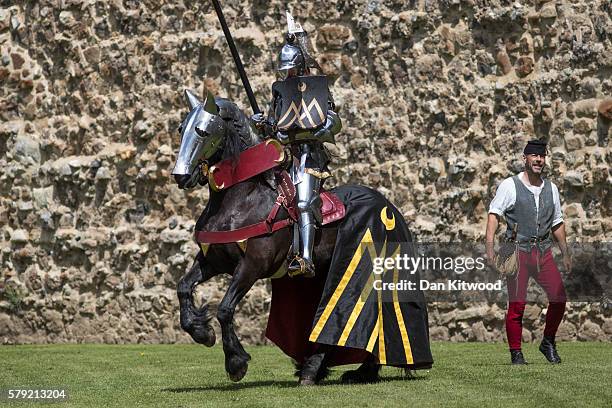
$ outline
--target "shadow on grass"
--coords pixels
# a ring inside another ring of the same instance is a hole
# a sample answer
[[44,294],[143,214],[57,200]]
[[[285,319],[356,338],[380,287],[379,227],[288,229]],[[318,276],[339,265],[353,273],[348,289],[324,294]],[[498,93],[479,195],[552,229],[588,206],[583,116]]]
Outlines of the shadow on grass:
[[533,361],[529,359],[526,365],[514,365],[510,362],[505,362],[483,363],[472,363],[471,366],[474,367],[493,367],[493,366],[497,367],[501,366],[510,367],[523,367],[534,366],[538,367],[543,366],[553,366],[554,364],[549,363],[545,361],[544,362],[540,361]]
[[410,377],[399,375],[395,375],[397,376],[384,377],[379,381],[383,383],[389,382],[402,381],[412,382],[415,381],[420,381],[429,380],[429,376],[416,376]]
[[[170,388],[161,389],[162,392],[179,393],[194,393],[212,391],[234,391],[244,389],[250,389],[260,387],[294,388],[299,388],[296,378],[296,381],[275,381],[271,380],[263,381],[256,381],[237,383],[231,383],[206,386]],[[420,381],[429,379],[422,376],[408,377],[397,375],[398,376],[384,377],[378,382],[385,383],[399,381]],[[344,385],[348,386],[353,385],[363,385],[361,384],[345,384],[340,381],[340,378],[335,380],[325,380],[316,386],[321,387],[339,385]]]
[[208,391],[231,391],[261,387],[278,387],[282,388],[297,387],[297,381],[278,381],[268,380],[266,381],[256,381],[237,383],[231,383],[207,386],[193,387],[167,388],[161,390],[162,392],[181,393],[203,392]]

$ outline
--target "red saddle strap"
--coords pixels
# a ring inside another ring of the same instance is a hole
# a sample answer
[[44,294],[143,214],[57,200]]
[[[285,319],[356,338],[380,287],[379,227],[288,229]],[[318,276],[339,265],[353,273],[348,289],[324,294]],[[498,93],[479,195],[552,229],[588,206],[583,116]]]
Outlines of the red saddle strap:
[[[286,171],[277,173],[278,187],[279,193],[275,202],[265,220],[239,228],[233,230],[223,231],[204,231],[200,230],[195,232],[195,239],[197,243],[214,244],[231,243],[240,241],[254,237],[269,234],[293,224],[296,220],[295,210],[291,204],[295,196],[295,188],[291,182],[289,176]],[[285,207],[289,214],[289,218],[281,220],[275,221],[277,214],[281,207]]]
[[269,234],[293,224],[293,220],[289,218],[269,224],[266,220],[233,230],[225,231],[196,231],[195,238],[198,243],[215,244],[232,243],[258,236]]

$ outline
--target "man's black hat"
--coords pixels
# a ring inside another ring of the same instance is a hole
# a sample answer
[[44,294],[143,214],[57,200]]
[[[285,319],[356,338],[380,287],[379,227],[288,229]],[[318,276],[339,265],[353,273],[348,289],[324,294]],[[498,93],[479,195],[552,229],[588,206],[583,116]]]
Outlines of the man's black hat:
[[527,142],[527,144],[524,149],[524,155],[533,154],[541,155],[545,156],[546,154],[546,148],[547,144],[545,141],[541,140],[532,140]]

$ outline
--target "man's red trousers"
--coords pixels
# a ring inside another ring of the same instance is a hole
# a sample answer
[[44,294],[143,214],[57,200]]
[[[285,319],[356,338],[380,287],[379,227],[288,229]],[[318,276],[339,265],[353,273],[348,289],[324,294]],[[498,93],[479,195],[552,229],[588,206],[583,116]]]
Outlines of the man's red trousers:
[[518,276],[508,279],[508,287],[509,303],[506,318],[506,326],[508,342],[510,350],[521,350],[522,322],[526,301],[526,297],[529,278],[531,275],[539,285],[543,288],[547,295],[549,303],[546,318],[544,336],[555,336],[565,310],[566,294],[560,273],[555,263],[550,249],[546,250],[541,256],[539,250],[534,247],[530,253],[519,251],[519,269]]

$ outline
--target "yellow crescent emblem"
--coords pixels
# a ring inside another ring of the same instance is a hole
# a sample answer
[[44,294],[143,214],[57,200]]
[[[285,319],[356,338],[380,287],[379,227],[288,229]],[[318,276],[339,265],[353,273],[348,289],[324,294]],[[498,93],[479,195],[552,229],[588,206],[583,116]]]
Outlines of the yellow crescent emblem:
[[391,213],[391,218],[387,218],[387,207],[385,206],[381,211],[380,216],[382,223],[386,226],[386,230],[390,231],[394,229],[395,227],[395,220],[394,215],[395,214]]
[[302,92],[304,92],[305,91],[307,87],[306,83],[302,82],[301,81],[298,85],[298,89]]

